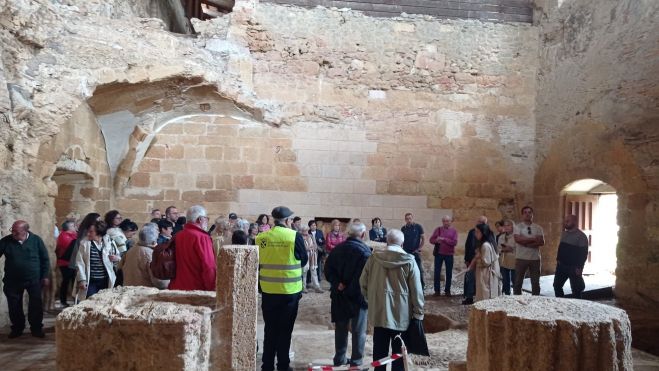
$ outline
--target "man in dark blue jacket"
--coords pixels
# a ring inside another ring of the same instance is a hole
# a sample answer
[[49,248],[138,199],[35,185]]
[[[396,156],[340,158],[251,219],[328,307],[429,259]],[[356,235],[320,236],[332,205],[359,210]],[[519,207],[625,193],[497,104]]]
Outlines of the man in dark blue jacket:
[[[366,226],[362,223],[353,223],[349,229],[347,240],[334,248],[328,257],[325,267],[325,275],[331,286],[331,317],[336,326],[335,333],[335,348],[334,365],[337,366],[349,363],[352,366],[361,366],[363,358],[366,336],[367,314],[367,303],[361,292],[359,281],[363,268],[371,254],[370,249],[363,241],[366,234]],[[352,354],[350,360],[346,359],[348,339],[348,329],[351,324],[352,340]]]

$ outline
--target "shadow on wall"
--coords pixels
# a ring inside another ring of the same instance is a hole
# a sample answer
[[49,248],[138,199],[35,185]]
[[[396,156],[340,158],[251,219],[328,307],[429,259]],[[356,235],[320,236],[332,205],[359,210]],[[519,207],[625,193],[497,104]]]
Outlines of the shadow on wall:
[[564,186],[578,179],[589,178],[598,179],[608,184],[617,191],[618,199],[617,223],[619,227],[619,240],[617,250],[617,260],[615,294],[618,304],[628,311],[631,317],[635,348],[656,352],[656,335],[659,329],[659,318],[655,310],[659,297],[657,286],[659,279],[659,262],[654,257],[659,253],[658,240],[649,232],[658,227],[659,221],[656,217],[659,193],[647,186],[645,170],[640,167],[634,153],[623,136],[608,130],[605,126],[590,122],[582,122],[565,135],[554,140],[546,157],[539,167],[535,177],[534,201],[536,221],[545,228],[546,242],[543,254],[543,273],[552,273],[555,268],[555,257],[562,227],[563,207],[562,201]]

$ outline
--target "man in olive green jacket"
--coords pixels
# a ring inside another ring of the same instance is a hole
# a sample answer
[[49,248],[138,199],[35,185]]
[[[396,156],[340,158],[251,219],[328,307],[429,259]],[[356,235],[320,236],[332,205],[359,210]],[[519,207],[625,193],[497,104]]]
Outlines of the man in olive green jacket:
[[[401,353],[401,344],[399,340],[394,340],[395,336],[407,330],[411,320],[423,320],[423,313],[424,299],[419,270],[417,266],[413,255],[407,253],[401,248],[405,237],[400,230],[392,229],[387,234],[387,247],[382,250],[376,250],[368,260],[362,272],[360,283],[362,293],[368,302],[368,320],[374,326],[373,341],[373,359],[377,360],[388,356],[391,343],[392,353]],[[401,358],[392,363],[392,371],[403,370],[403,362]],[[386,367],[382,366],[375,369],[384,371]]]

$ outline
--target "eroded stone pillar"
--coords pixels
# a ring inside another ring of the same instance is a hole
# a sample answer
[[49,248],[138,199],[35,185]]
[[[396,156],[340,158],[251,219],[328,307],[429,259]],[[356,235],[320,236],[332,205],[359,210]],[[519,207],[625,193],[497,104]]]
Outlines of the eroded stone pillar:
[[213,334],[212,369],[219,370],[254,370],[256,365],[257,323],[258,297],[257,287],[258,279],[258,250],[256,246],[240,246],[228,245],[220,248],[217,257],[217,276],[216,311],[213,321],[214,330]]
[[524,296],[514,296],[482,301],[476,303],[470,313],[469,324],[469,336],[467,354],[467,371],[503,370],[551,371],[632,370],[630,322],[625,311],[609,306],[582,300]]

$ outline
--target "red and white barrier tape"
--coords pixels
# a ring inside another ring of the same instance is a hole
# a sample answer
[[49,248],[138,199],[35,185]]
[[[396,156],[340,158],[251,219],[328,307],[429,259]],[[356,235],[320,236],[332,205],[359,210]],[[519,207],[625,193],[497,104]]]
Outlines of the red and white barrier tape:
[[393,354],[393,355],[373,362],[368,365],[356,366],[342,365],[344,366],[335,366],[317,365],[309,364],[308,371],[359,371],[372,369],[372,368],[386,365],[398,359],[403,358],[403,354]]

